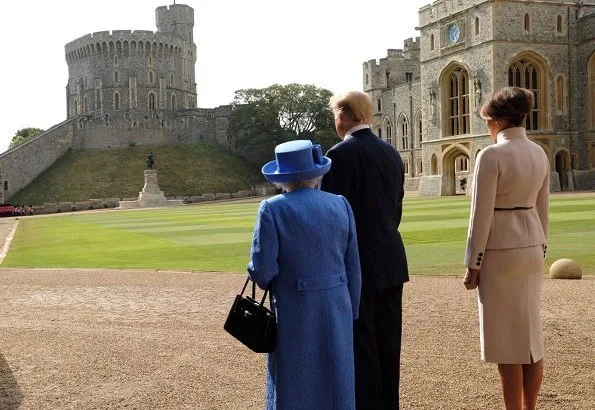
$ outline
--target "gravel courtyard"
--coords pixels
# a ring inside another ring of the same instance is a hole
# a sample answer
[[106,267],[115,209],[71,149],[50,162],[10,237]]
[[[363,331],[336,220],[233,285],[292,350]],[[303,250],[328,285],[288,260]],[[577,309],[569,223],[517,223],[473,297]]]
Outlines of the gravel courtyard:
[[[0,269],[0,409],[259,409],[263,407],[264,356],[250,352],[227,334],[222,327],[231,303],[243,284],[244,276],[231,274],[101,270],[18,270]],[[501,409],[496,367],[479,361],[479,335],[475,293],[465,291],[460,278],[413,277],[404,290],[404,329],[401,394],[402,409]],[[545,378],[538,404],[539,409],[595,409],[595,277],[576,281],[544,280],[543,313],[546,347]]]

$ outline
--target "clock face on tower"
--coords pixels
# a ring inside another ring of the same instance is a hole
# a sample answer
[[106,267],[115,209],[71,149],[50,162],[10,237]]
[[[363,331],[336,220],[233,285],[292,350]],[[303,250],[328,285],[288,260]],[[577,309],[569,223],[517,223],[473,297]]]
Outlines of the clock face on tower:
[[460,36],[460,27],[458,23],[451,23],[447,28],[447,35],[448,41],[450,44],[454,44],[459,40]]

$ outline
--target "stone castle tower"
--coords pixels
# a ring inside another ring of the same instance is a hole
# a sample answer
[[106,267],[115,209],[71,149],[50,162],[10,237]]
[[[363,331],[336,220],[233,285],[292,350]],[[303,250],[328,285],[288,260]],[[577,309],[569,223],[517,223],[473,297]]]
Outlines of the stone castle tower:
[[405,40],[404,49],[388,50],[388,57],[363,63],[363,88],[373,99],[375,107],[374,131],[399,149],[404,160],[407,175],[406,189],[429,195],[450,195],[466,192],[460,181],[471,179],[477,153],[491,142],[484,123],[477,113],[485,95],[508,84],[533,90],[537,103],[526,124],[529,137],[540,145],[548,155],[552,167],[551,190],[595,189],[595,0],[576,1],[552,0],[537,2],[525,0],[438,0],[419,10],[419,38]]
[[6,201],[50,166],[70,149],[101,149],[139,145],[191,144],[209,142],[228,146],[227,125],[231,107],[197,108],[195,69],[197,58],[197,48],[193,38],[194,10],[186,5],[174,4],[157,8],[155,12],[157,31],[135,30],[119,30],[96,32],[77,39],[65,45],[65,56],[69,72],[66,90],[66,105],[67,119],[51,128],[36,138],[0,155],[0,181],[2,200]]

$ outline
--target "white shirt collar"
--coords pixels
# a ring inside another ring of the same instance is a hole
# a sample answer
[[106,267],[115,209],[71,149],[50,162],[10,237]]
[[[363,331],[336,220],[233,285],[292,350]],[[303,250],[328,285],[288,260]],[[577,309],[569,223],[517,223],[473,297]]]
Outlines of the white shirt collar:
[[352,138],[352,134],[360,130],[365,129],[370,129],[371,127],[367,124],[361,124],[357,125],[348,130],[345,136],[344,140],[346,140],[350,138]]

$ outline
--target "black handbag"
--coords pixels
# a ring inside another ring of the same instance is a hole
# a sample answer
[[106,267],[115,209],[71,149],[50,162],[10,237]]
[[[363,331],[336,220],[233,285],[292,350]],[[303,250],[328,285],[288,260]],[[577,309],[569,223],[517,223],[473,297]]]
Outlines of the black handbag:
[[256,284],[252,282],[252,297],[243,295],[250,279],[249,277],[245,283],[243,288],[241,294],[237,295],[224,325],[224,329],[230,334],[253,351],[257,353],[269,353],[274,351],[276,339],[276,319],[275,314],[264,305],[268,290],[265,290],[264,294],[260,303],[255,300],[255,292]]

